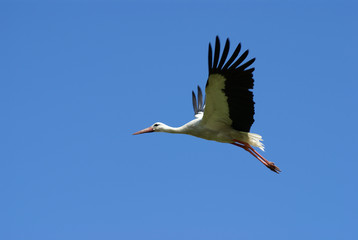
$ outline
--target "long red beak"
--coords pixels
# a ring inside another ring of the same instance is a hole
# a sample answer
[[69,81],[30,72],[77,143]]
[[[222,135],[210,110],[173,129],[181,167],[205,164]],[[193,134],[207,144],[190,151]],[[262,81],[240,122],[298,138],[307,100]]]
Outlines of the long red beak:
[[154,132],[153,127],[148,127],[148,128],[141,130],[137,132],[133,133],[133,135],[139,135],[137,134],[147,133]]

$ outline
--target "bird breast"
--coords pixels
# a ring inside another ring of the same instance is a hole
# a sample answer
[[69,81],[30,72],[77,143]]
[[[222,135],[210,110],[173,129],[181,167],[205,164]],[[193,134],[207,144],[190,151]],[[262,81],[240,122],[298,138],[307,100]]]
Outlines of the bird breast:
[[232,130],[229,128],[211,129],[201,124],[203,123],[199,120],[195,119],[194,120],[185,125],[186,131],[185,132],[186,134],[205,139],[225,143],[232,142],[232,133],[231,135]]

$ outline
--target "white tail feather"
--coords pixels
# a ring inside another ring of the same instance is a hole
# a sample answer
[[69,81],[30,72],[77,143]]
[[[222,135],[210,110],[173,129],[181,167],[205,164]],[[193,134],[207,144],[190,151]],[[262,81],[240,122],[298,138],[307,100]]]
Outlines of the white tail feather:
[[249,139],[249,144],[251,145],[259,148],[263,151],[265,151],[264,148],[264,144],[260,141],[263,141],[262,136],[258,134],[252,133],[248,133]]

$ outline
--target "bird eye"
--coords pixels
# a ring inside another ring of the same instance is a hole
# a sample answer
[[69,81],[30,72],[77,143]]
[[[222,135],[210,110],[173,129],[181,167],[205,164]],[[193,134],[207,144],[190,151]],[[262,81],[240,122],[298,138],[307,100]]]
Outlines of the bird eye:
[[160,125],[159,124],[155,124],[152,126],[156,127]]

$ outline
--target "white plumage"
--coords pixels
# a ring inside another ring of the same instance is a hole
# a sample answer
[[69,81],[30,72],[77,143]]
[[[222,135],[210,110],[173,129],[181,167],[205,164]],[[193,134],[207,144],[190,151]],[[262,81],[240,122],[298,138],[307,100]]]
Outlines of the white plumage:
[[222,54],[220,59],[220,42],[218,37],[216,37],[214,59],[212,59],[212,49],[209,43],[209,56],[208,60],[209,66],[209,75],[205,91],[206,95],[204,103],[201,89],[198,86],[198,99],[192,91],[193,106],[195,114],[195,119],[180,127],[175,128],[162,123],[158,122],[147,128],[137,132],[134,135],[151,132],[161,132],[186,134],[205,139],[219,142],[228,143],[241,147],[250,153],[263,163],[267,167],[278,174],[281,170],[272,162],[268,161],[252,147],[257,147],[264,151],[264,146],[261,142],[263,138],[258,134],[249,132],[254,120],[254,107],[253,94],[251,90],[253,87],[253,74],[254,68],[247,69],[256,59],[252,59],[243,64],[242,63],[248,55],[248,49],[238,58],[241,47],[240,43],[228,61],[226,59],[228,55],[230,42],[227,40]]

